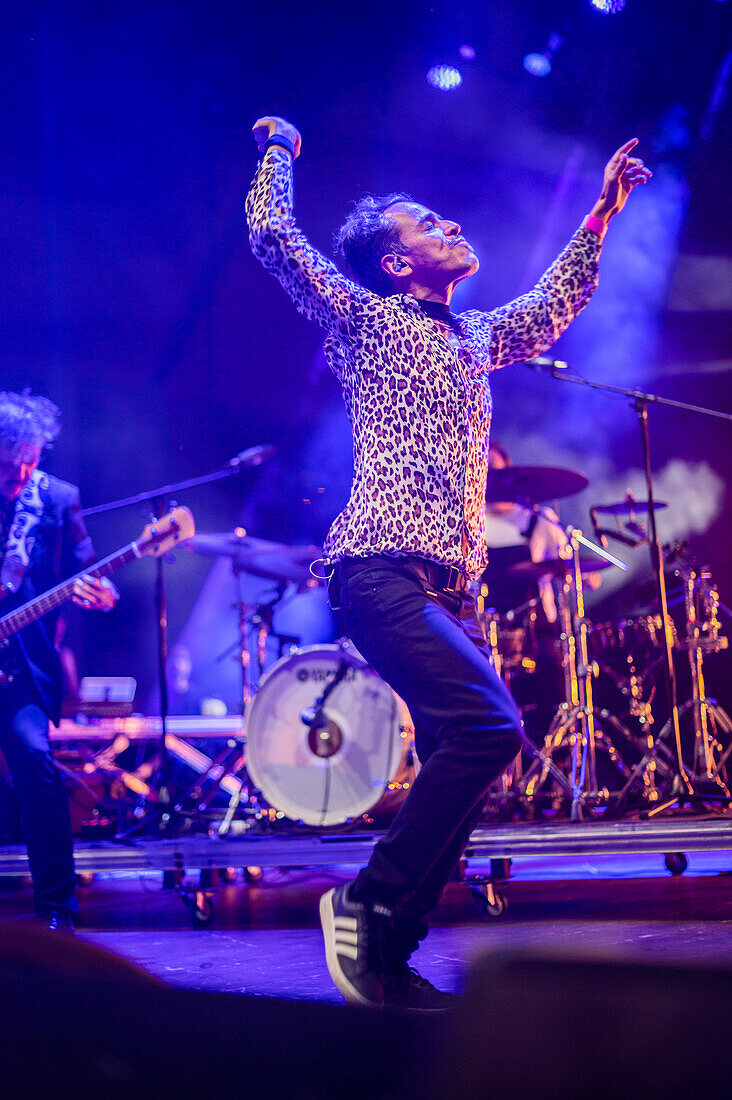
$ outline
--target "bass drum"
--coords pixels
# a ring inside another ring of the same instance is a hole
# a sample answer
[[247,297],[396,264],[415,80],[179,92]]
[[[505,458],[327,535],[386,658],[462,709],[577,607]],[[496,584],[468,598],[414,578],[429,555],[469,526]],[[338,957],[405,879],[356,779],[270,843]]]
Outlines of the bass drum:
[[[409,769],[414,729],[405,704],[351,646],[321,645],[305,647],[282,659],[267,672],[246,714],[247,772],[272,806],[293,820],[314,826],[333,826],[373,811],[372,816],[381,816],[382,801],[400,801],[398,795],[409,788]],[[317,705],[329,683],[340,677],[322,707],[322,714],[313,722]]]

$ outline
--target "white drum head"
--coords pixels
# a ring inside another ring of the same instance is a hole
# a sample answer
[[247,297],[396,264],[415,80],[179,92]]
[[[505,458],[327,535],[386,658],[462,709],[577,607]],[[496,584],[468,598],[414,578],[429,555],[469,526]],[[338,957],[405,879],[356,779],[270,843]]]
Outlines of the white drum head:
[[[265,676],[247,714],[247,769],[271,805],[292,819],[319,826],[337,824],[364,813],[378,802],[388,782],[395,777],[401,761],[400,702],[385,682],[351,650],[332,645],[306,647],[279,661]],[[325,688],[339,670],[342,659],[348,662],[346,673],[325,702],[321,719],[310,727],[301,717],[315,707]]]

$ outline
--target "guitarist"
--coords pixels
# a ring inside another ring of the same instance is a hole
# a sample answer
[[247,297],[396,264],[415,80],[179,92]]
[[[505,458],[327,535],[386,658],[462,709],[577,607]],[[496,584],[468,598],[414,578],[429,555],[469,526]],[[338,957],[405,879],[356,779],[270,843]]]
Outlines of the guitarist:
[[[73,931],[73,915],[77,910],[70,815],[67,795],[51,752],[48,735],[49,720],[58,724],[61,699],[61,667],[53,641],[57,616],[52,613],[22,629],[0,649],[0,706],[0,746],[12,775],[28,848],[36,911],[49,929]],[[0,392],[0,613],[5,614],[88,566],[96,557],[83,521],[78,488],[38,469],[42,453],[59,434],[59,411],[49,399],[24,393]],[[110,581],[85,576],[74,592],[74,602],[85,608],[110,611],[120,596]]]

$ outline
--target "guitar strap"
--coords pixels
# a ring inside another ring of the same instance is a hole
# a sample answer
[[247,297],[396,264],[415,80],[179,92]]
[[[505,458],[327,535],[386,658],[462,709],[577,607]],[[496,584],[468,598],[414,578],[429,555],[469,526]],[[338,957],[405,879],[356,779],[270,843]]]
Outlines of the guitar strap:
[[35,540],[34,530],[40,520],[44,507],[40,492],[49,488],[49,479],[47,474],[40,470],[36,469],[18,498],[13,516],[11,520],[0,569],[0,598],[7,593],[12,593],[18,590],[28,567]]

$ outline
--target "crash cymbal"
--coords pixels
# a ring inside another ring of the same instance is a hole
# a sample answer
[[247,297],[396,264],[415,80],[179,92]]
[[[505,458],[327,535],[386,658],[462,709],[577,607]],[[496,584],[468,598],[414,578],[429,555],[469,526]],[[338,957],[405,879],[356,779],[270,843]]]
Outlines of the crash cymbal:
[[[569,569],[573,569],[572,559],[549,559],[541,562],[527,561],[518,562],[508,567],[507,572],[529,578],[537,578],[548,575],[557,578],[563,577]],[[586,574],[607,568],[613,563],[598,556],[584,556],[580,558],[581,573]]]
[[310,563],[321,555],[321,548],[314,546],[291,546],[250,536],[241,529],[233,532],[214,532],[197,534],[186,543],[186,547],[194,552],[208,556],[222,556],[231,557],[234,570],[286,584],[294,583],[299,586],[314,587],[317,582],[309,570]]
[[519,503],[528,502],[539,503],[573,495],[579,492],[590,483],[585,475],[573,470],[551,467],[511,466],[498,469],[490,469],[487,476],[486,499],[489,503],[513,501]]
[[[595,513],[619,516],[626,516],[634,514],[646,514],[649,509],[649,503],[646,501],[628,501],[624,501],[603,505],[595,505],[592,509]],[[661,501],[655,501],[654,506],[655,510],[661,510],[668,507],[668,503]]]

